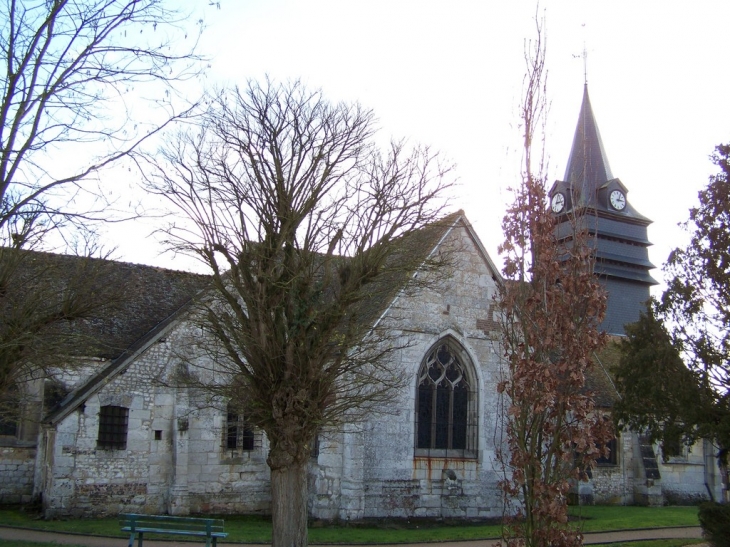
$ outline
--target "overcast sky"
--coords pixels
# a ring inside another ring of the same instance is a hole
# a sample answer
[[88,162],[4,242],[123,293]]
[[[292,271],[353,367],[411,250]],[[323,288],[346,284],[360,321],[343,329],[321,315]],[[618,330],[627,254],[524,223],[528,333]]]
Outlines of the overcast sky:
[[[429,144],[454,161],[460,184],[454,196],[454,208],[463,208],[496,264],[502,262],[495,251],[502,238],[500,223],[510,197],[507,189],[518,181],[520,155],[517,109],[522,89],[525,41],[534,37],[536,7],[532,2],[389,0],[220,0],[220,8],[202,7],[208,0],[187,0],[190,6],[199,7],[207,25],[202,42],[203,53],[212,58],[207,85],[240,84],[267,74],[278,80],[302,79],[309,87],[321,88],[330,100],[358,101],[376,112],[383,135]],[[607,1],[542,1],[540,9],[546,20],[549,111],[547,141],[549,157],[549,183],[563,176],[580,107],[584,81],[583,49],[587,50],[587,78],[590,97],[612,171],[629,189],[628,199],[638,211],[655,222],[649,227],[650,259],[660,268],[670,250],[687,239],[677,227],[714,170],[707,158],[717,143],[730,142],[729,76],[726,65],[727,26],[730,21],[730,2]],[[151,240],[147,246],[120,244],[118,254],[124,260],[153,263],[168,267],[186,267],[181,261],[155,255],[162,249]]]

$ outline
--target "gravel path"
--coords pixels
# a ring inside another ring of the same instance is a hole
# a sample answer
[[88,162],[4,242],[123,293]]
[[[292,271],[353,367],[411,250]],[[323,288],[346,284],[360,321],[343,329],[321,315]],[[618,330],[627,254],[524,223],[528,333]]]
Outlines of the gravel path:
[[[127,539],[48,532],[5,527],[0,527],[0,539],[51,542],[63,544],[81,545],[85,547],[126,547]],[[681,528],[667,528],[608,532],[585,534],[583,544],[588,545],[637,540],[662,539],[693,539],[702,538],[701,527],[683,527]],[[190,547],[192,542],[152,540],[144,539],[144,547]],[[440,546],[467,547],[483,547],[493,544],[494,540],[481,540],[446,543],[441,543]],[[430,544],[410,544],[409,547],[434,547]],[[403,547],[403,544],[393,545],[379,545],[379,547]],[[250,544],[226,544],[244,547]],[[261,544],[251,544],[257,547],[261,547]],[[204,544],[204,542],[197,542],[194,544]]]

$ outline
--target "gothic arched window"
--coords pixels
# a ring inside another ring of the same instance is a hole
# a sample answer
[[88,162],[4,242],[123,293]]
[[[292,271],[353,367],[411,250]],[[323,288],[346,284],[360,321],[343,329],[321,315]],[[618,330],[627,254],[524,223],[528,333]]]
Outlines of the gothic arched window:
[[476,383],[471,368],[471,363],[466,353],[453,339],[440,340],[427,354],[419,370],[416,403],[416,455],[440,457],[476,457],[477,427]]

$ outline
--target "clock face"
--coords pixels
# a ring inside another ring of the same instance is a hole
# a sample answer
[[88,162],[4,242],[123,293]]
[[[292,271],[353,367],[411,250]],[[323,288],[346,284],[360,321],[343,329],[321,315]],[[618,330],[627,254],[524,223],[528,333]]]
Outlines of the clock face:
[[620,211],[626,207],[626,198],[622,191],[618,190],[613,190],[610,194],[610,203],[613,208]]
[[551,200],[551,208],[554,213],[558,213],[562,211],[565,205],[565,196],[560,192],[556,192],[553,196]]

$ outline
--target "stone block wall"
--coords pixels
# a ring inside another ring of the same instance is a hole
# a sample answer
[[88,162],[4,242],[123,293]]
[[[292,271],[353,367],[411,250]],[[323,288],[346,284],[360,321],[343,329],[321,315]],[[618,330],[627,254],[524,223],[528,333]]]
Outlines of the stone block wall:
[[17,504],[30,502],[33,492],[34,464],[36,453],[36,447],[0,446],[0,504]]
[[[47,516],[72,515],[101,515],[125,512],[186,514],[193,513],[268,513],[270,503],[268,467],[265,458],[268,448],[262,434],[257,433],[259,441],[255,451],[232,452],[224,448],[225,411],[211,406],[209,401],[191,401],[189,390],[170,387],[168,380],[178,364],[175,351],[198,334],[194,327],[182,321],[172,333],[154,343],[123,371],[56,426],[56,432],[50,488],[44,495]],[[127,443],[124,450],[98,448],[97,443],[100,408],[106,405],[122,406],[129,409]]]
[[191,415],[188,433],[188,465],[187,482],[190,512],[219,514],[232,513],[268,513],[270,505],[270,472],[265,460],[268,449],[268,444],[261,432],[255,432],[255,451],[233,451],[223,447],[223,430],[225,426],[225,416],[213,409],[208,410]]
[[[422,517],[475,518],[500,516],[502,512],[501,495],[497,489],[498,480],[494,458],[500,405],[496,388],[501,372],[501,353],[494,312],[495,282],[487,265],[465,230],[456,229],[443,244],[443,250],[455,249],[453,269],[447,279],[412,298],[397,300],[389,310],[394,324],[411,343],[394,360],[393,366],[403,369],[409,381],[381,415],[374,416],[362,425],[359,433],[350,435],[348,441],[353,444],[344,450],[354,450],[362,460],[362,468],[342,473],[339,506],[339,518]],[[471,448],[474,457],[425,457],[415,452],[415,424],[417,375],[422,362],[430,348],[446,336],[453,338],[467,353],[474,369],[477,427],[476,445]],[[336,508],[328,507],[328,514],[332,514]]]
[[[660,469],[665,503],[672,505],[692,505],[710,499],[711,495],[717,497],[715,493],[715,482],[719,481],[719,469],[714,469],[717,465],[715,456],[709,443],[699,441],[690,447],[683,447],[683,453],[677,457],[671,457],[665,462],[661,457],[661,451],[657,448]],[[706,466],[713,468],[708,470]]]
[[633,449],[632,433],[626,433],[620,434],[617,445],[619,452],[616,465],[605,465],[597,466],[592,472],[590,499],[589,504],[608,505],[621,505],[633,503],[634,477],[637,464]]

